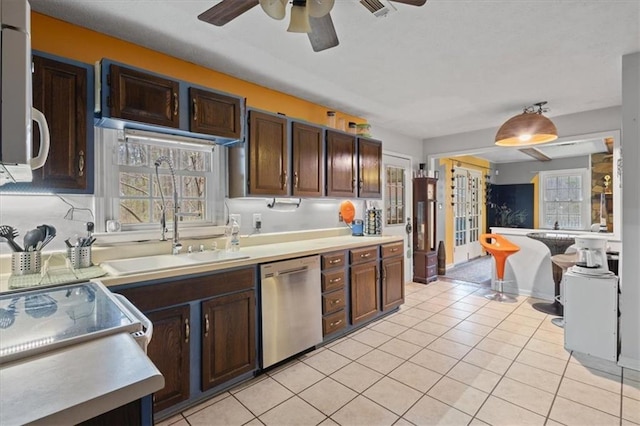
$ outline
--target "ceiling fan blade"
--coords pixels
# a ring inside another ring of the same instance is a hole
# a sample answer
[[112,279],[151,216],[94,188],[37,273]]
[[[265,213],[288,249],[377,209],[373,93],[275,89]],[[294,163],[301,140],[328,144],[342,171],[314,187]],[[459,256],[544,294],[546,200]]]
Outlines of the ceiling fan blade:
[[428,0],[389,0],[391,1],[404,4],[415,6],[423,6],[426,2]]
[[318,18],[309,17],[310,27],[311,25],[311,31],[308,36],[314,51],[318,52],[337,46],[339,43],[335,29],[330,15],[328,12],[325,16]]
[[203,21],[218,26],[222,26],[259,4],[259,0],[224,0],[199,15],[198,18]]

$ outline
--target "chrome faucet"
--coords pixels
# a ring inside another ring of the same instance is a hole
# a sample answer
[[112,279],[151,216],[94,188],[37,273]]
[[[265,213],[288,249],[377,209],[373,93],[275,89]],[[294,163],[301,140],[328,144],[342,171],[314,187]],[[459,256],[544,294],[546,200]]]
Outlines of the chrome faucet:
[[171,159],[167,156],[160,156],[154,163],[156,172],[156,176],[162,201],[162,207],[161,226],[162,228],[160,241],[167,241],[166,234],[166,204],[162,190],[162,186],[159,179],[158,170],[159,166],[164,162],[168,165],[172,179],[173,189],[174,214],[173,227],[172,250],[172,254],[175,255],[179,254],[182,247],[179,239],[178,224],[179,218],[190,216],[200,217],[200,213],[180,213],[180,209],[178,201],[178,197],[177,186],[174,168]]

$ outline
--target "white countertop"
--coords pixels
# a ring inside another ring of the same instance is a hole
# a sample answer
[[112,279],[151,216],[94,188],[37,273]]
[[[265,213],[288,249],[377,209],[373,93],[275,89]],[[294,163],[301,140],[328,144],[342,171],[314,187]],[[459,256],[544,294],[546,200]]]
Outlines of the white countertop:
[[258,245],[240,248],[240,253],[250,256],[246,259],[207,264],[202,264],[163,270],[161,271],[115,277],[105,276],[98,279],[106,286],[112,286],[193,274],[216,271],[243,266],[247,266],[328,252],[402,241],[404,237],[396,236],[362,237],[344,236],[331,237]]
[[164,378],[130,335],[125,332],[112,335],[0,366],[0,381],[2,392],[0,403],[0,425],[8,425],[32,423],[39,424],[76,424],[155,392],[164,386]]

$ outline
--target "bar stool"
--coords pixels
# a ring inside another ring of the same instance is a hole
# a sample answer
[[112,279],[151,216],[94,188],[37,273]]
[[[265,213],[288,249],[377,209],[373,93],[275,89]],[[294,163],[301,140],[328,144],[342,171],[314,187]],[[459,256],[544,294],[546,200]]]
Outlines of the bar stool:
[[496,264],[496,268],[498,291],[484,296],[489,299],[500,302],[516,302],[515,298],[507,295],[503,292],[504,274],[505,265],[507,257],[519,251],[520,247],[514,244],[502,236],[497,234],[482,234],[479,240],[481,245],[494,257]]
[[[562,306],[564,305],[562,296],[563,296],[564,273],[571,267],[575,265],[577,261],[577,252],[572,253],[558,254],[551,256],[552,263],[556,265],[562,269],[562,276],[559,288],[559,295],[555,296],[557,302]],[[564,319],[561,313],[560,318],[554,318],[550,321],[555,325],[562,328],[564,327]]]

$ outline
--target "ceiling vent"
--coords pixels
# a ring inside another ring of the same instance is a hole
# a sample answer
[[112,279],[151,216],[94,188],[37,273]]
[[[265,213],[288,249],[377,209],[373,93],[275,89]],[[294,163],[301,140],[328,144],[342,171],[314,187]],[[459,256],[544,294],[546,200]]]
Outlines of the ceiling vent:
[[398,11],[389,1],[385,0],[360,0],[360,3],[368,9],[375,17],[380,18],[388,16],[389,14]]

